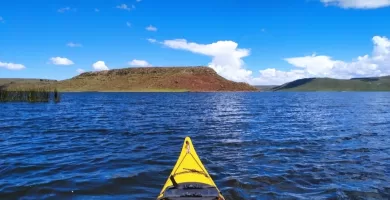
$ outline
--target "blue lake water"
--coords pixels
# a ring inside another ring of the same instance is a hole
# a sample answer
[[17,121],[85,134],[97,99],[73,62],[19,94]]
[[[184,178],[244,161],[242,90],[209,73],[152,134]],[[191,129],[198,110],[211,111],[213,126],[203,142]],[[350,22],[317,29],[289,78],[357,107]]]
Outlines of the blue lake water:
[[60,104],[0,103],[0,199],[155,199],[166,180],[179,154],[184,137],[190,136],[201,159],[226,199],[390,199],[390,93],[319,92],[307,93],[280,92],[242,93],[63,93]]

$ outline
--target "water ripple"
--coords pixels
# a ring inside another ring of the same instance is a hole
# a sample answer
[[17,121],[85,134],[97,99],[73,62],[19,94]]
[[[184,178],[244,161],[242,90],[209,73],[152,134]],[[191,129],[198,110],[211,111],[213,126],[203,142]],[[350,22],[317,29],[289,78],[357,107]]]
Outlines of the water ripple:
[[44,104],[10,103],[0,104],[0,169],[0,199],[154,199],[160,191],[176,160],[185,136],[191,136],[202,161],[227,199],[390,199],[390,111],[390,93],[339,93],[335,92],[299,93],[277,93],[65,93],[60,104]]

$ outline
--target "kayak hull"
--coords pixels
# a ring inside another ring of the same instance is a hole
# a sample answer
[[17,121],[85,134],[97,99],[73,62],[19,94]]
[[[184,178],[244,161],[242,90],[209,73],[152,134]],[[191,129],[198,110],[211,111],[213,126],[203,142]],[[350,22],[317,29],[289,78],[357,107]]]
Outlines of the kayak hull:
[[186,137],[183,144],[181,152],[177,161],[171,173],[157,198],[159,200],[179,200],[183,199],[188,200],[224,200],[224,198],[209,174],[197,154],[190,138]]

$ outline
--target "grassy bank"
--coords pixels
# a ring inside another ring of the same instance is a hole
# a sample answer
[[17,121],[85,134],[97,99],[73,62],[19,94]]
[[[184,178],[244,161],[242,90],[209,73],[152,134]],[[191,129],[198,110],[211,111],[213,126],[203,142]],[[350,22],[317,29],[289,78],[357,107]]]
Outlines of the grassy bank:
[[0,102],[28,102],[33,103],[44,102],[48,102],[52,101],[55,102],[59,102],[60,100],[60,93],[56,90],[52,91],[42,88],[33,88],[35,89],[18,90],[14,90],[0,89]]
[[140,89],[122,90],[106,90],[88,91],[78,91],[66,90],[68,89],[63,90],[59,89],[59,92],[63,93],[72,92],[72,93],[75,92],[79,93],[88,92],[88,93],[93,92],[99,92],[114,93],[118,92],[119,93],[130,93],[135,92],[133,93],[140,92],[146,92],[144,93],[151,92],[157,92],[155,93],[162,92],[189,92],[189,90],[183,89]]
[[278,91],[390,91],[390,76],[386,76],[384,77],[361,78],[347,79],[349,80],[342,79],[320,78],[312,78],[300,79],[290,82],[278,87],[273,88],[273,90]]

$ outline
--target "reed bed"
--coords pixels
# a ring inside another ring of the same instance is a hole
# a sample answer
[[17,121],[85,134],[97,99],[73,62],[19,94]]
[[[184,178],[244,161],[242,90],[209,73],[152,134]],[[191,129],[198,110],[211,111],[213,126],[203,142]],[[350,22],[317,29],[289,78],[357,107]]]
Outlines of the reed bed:
[[55,88],[54,92],[44,88],[35,88],[33,89],[10,90],[4,89],[0,89],[0,102],[28,102],[32,103],[45,102],[56,102],[54,103],[60,102],[60,94]]

